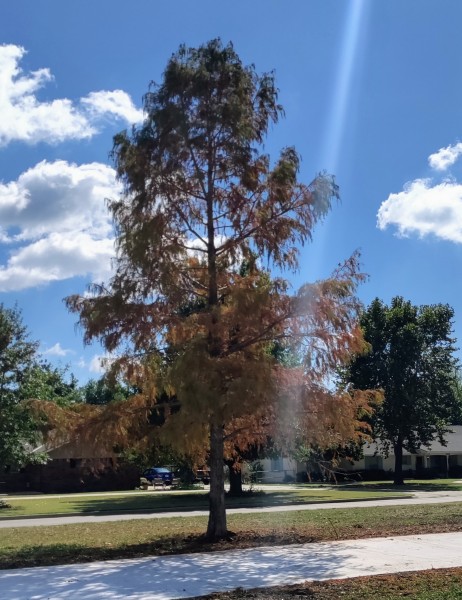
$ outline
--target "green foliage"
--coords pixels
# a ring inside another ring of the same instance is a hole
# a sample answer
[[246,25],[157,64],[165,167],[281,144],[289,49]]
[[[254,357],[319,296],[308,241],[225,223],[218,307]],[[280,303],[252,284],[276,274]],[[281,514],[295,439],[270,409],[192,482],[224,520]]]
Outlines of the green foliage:
[[289,345],[286,341],[277,340],[269,344],[268,349],[269,354],[273,357],[278,364],[286,368],[296,368],[301,366],[302,362],[302,357],[299,352]]
[[164,446],[158,443],[154,443],[149,449],[142,451],[131,449],[121,452],[119,456],[121,460],[128,462],[137,466],[140,471],[142,471],[149,467],[156,466],[163,466],[172,468],[176,471],[187,472],[192,471],[193,467],[193,462],[179,453],[171,446]]
[[53,402],[60,406],[68,406],[82,400],[82,395],[79,389],[77,380],[72,373],[69,374],[67,368],[53,367],[48,361],[42,360],[33,364],[25,370],[21,384],[20,390],[20,394],[23,399],[34,399]]
[[[48,361],[35,359],[23,372],[18,393],[21,403],[21,407],[34,433],[33,438],[34,443],[43,442],[43,434],[49,429],[50,425],[43,412],[39,407],[49,404],[55,408],[70,409],[82,402],[82,396],[77,380],[73,374],[68,372],[68,368],[53,367]],[[24,452],[23,462],[41,464],[46,462],[49,458],[45,449],[31,453]],[[28,444],[23,446],[24,451],[29,448]]]
[[20,311],[16,308],[10,309],[0,303],[0,466],[4,467],[12,464],[21,464],[25,459],[37,438],[37,434],[32,420],[27,410],[20,402],[22,398],[21,389],[24,379],[24,374],[33,364],[38,344],[29,340],[29,333],[23,323]]
[[452,424],[457,425],[462,425],[462,371],[459,365],[455,372],[454,382],[453,387],[455,396],[457,400],[457,403],[452,422]]
[[89,404],[96,405],[106,405],[111,402],[117,402],[126,399],[136,391],[128,385],[116,382],[111,386],[104,377],[97,380],[91,379],[85,384],[81,390],[83,397],[83,401]]
[[[456,349],[452,331],[453,308],[441,304],[417,307],[397,296],[388,307],[378,299],[374,300],[360,318],[366,341],[371,345],[369,353],[354,358],[344,375],[347,382],[360,389],[379,388],[384,391],[384,400],[379,410],[375,414],[373,421],[374,436],[382,443],[386,451],[392,448],[398,458],[403,448],[413,453],[422,445],[429,445],[436,437],[442,442],[449,426],[460,413],[460,397],[455,393],[457,360],[454,355]],[[397,478],[400,478],[400,465],[397,464]]]
[[39,423],[32,414],[27,401],[31,400],[49,402],[61,407],[67,407],[79,402],[81,397],[76,378],[65,368],[54,367],[47,361],[38,359],[37,354],[38,343],[30,341],[27,329],[23,324],[21,314],[17,308],[9,309],[0,304],[0,466],[20,465],[26,462],[45,462],[46,454],[31,452],[41,440]]

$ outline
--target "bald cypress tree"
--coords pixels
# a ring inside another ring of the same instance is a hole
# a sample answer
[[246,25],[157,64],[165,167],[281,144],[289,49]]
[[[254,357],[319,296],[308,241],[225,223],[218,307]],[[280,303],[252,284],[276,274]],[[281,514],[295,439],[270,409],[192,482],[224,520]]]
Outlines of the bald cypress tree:
[[[145,123],[115,137],[113,155],[118,175],[125,188],[123,196],[109,203],[118,236],[115,275],[107,286],[94,286],[91,295],[68,297],[68,308],[78,314],[87,342],[98,338],[109,352],[124,347],[118,366],[132,378],[148,402],[154,402],[159,391],[146,385],[162,371],[162,384],[169,386],[177,404],[167,424],[176,445],[207,441],[211,471],[210,512],[207,534],[211,539],[227,535],[223,465],[226,444],[242,447],[260,437],[269,423],[282,422],[288,414],[310,425],[315,417],[330,431],[353,431],[358,399],[348,394],[336,395],[325,382],[351,349],[359,350],[363,340],[356,324],[358,304],[353,292],[361,278],[356,254],[345,262],[328,280],[305,285],[294,294],[282,273],[297,270],[299,248],[311,238],[315,224],[325,216],[339,193],[333,177],[323,173],[307,184],[298,181],[300,158],[294,147],[285,148],[273,163],[261,147],[271,126],[283,115],[273,74],[258,75],[253,66],[244,66],[232,46],[214,40],[196,49],[182,46],[169,60],[160,85],[153,83],[144,100]],[[268,348],[277,340],[289,341],[305,356],[298,369],[288,370],[276,360]]]

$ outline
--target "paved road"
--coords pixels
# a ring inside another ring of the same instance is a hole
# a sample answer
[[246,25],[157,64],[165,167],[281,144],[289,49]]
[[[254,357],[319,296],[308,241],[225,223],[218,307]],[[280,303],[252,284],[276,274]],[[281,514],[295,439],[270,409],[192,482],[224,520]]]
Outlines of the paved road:
[[0,599],[11,600],[169,600],[205,595],[214,592],[231,590],[237,587],[249,588],[298,583],[307,580],[323,580],[398,572],[462,566],[462,533],[438,534],[332,542],[231,551],[101,562],[83,564],[0,571]]
[[[384,500],[372,500],[341,502],[331,502],[278,506],[251,508],[244,508],[228,509],[227,514],[233,514],[271,512],[284,512],[305,510],[336,509],[334,508],[351,509],[361,507],[409,505],[462,502],[462,491],[440,491],[438,492],[415,492],[413,497]],[[79,523],[92,523],[112,521],[121,521],[137,519],[144,519],[197,516],[207,516],[209,511],[184,511],[182,512],[158,512],[100,515],[86,515],[55,517],[8,519],[0,520],[0,528],[9,528],[57,525]]]

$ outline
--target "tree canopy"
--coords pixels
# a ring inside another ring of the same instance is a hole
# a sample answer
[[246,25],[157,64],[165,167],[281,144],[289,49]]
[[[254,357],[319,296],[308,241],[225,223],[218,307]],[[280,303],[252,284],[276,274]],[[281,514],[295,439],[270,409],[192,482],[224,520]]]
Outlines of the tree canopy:
[[[281,428],[295,419],[320,440],[354,435],[359,405],[368,403],[358,395],[332,390],[330,376],[352,351],[360,352],[363,342],[357,319],[359,305],[354,290],[362,279],[356,254],[337,268],[330,278],[292,290],[284,274],[297,270],[300,247],[311,239],[315,225],[325,216],[340,193],[332,175],[320,174],[308,185],[299,181],[300,157],[293,147],[284,148],[275,162],[262,150],[268,129],[283,115],[273,73],[258,75],[253,66],[244,66],[232,46],[214,40],[198,48],[181,47],[169,60],[160,84],[153,83],[144,99],[145,120],[141,125],[115,136],[113,154],[118,176],[125,188],[122,197],[109,202],[117,233],[115,274],[107,285],[93,285],[91,295],[67,297],[67,306],[78,315],[86,343],[98,338],[109,352],[121,352],[112,369],[121,369],[141,393],[122,404],[126,407],[154,406],[161,386],[176,401],[165,427],[174,442],[190,450],[207,439],[211,472],[209,538],[227,535],[224,499],[223,460],[227,447],[256,443],[272,423]],[[298,368],[279,363],[270,348],[278,340],[288,341],[303,358]]]
[[82,401],[82,393],[78,386],[78,382],[74,375],[68,372],[68,368],[56,367],[52,366],[47,360],[36,360],[23,372],[20,394],[23,399],[33,399],[53,402],[60,406],[66,406]]
[[83,386],[81,390],[83,401],[92,405],[106,405],[111,402],[115,402],[123,400],[134,394],[136,390],[131,389],[127,386],[117,381],[112,382],[112,384],[103,376],[97,380],[91,379]]
[[371,388],[381,388],[385,395],[380,409],[375,412],[373,419],[373,435],[387,451],[393,449],[395,456],[395,484],[403,484],[402,463],[403,449],[415,453],[421,445],[427,445],[437,437],[442,441],[451,424],[460,414],[460,398],[456,392],[457,360],[454,354],[456,349],[452,332],[454,312],[451,307],[443,304],[416,306],[400,297],[394,297],[389,307],[376,298],[360,317],[365,339],[370,345],[370,351],[366,354],[356,356],[347,368],[346,379],[354,386],[362,389]]
[[21,388],[25,372],[32,366],[37,350],[38,344],[29,339],[29,332],[23,323],[20,311],[16,308],[7,308],[0,303],[0,466],[4,467],[14,464],[21,464],[32,448],[37,436],[34,424],[28,412],[20,402],[23,397]]

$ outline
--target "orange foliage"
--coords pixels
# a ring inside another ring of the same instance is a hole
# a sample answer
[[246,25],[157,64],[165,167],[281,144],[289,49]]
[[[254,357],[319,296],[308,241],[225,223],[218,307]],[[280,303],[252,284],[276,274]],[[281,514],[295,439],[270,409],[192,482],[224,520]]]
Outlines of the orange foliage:
[[[156,387],[173,390],[180,410],[172,411],[163,430],[175,445],[189,449],[206,446],[205,435],[210,435],[211,486],[211,516],[209,535],[223,535],[225,530],[222,463],[224,438],[244,445],[286,425],[293,428],[294,419],[316,440],[341,440],[354,434],[361,410],[367,411],[369,397],[331,390],[334,373],[351,352],[359,352],[365,346],[357,324],[358,304],[354,290],[363,279],[356,254],[339,267],[329,279],[305,285],[294,295],[283,273],[297,270],[300,247],[311,239],[316,223],[323,219],[340,193],[333,177],[322,173],[309,184],[298,181],[300,158],[293,147],[284,148],[274,163],[261,147],[269,127],[282,113],[272,72],[258,76],[253,66],[243,66],[231,44],[224,47],[218,39],[196,49],[182,47],[169,61],[161,85],[154,85],[145,97],[145,121],[141,126],[115,136],[113,156],[126,193],[109,204],[117,230],[117,253],[114,276],[107,286],[93,286],[91,295],[68,297],[67,306],[78,315],[87,342],[98,338],[109,352],[124,347],[118,366],[125,376],[138,382],[144,402],[150,407],[156,398]],[[269,351],[273,343],[287,343],[303,357],[300,369],[283,368]],[[113,428],[108,421],[105,425],[112,436],[128,437],[129,428]]]

